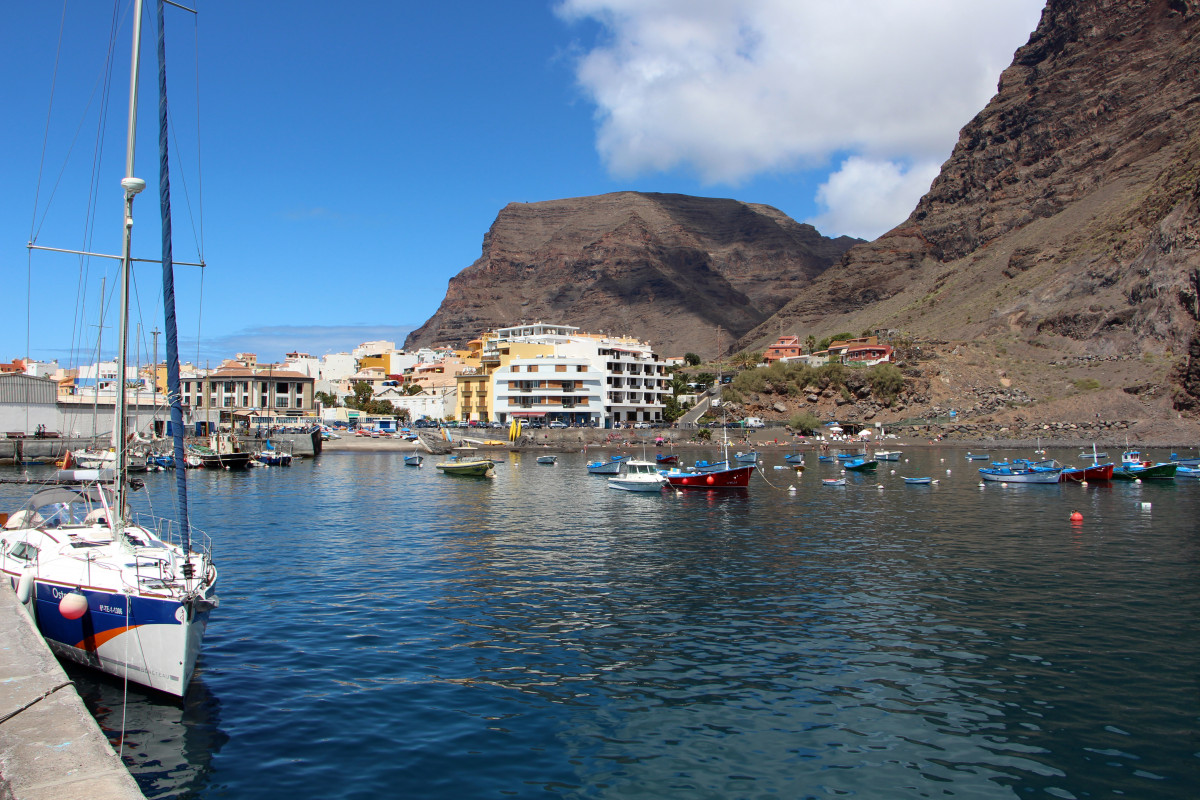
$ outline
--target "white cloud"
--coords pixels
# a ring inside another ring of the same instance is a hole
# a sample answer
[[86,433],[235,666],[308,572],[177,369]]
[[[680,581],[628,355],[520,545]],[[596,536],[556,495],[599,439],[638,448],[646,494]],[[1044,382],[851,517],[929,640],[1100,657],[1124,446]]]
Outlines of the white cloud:
[[835,157],[860,156],[871,160],[915,164],[946,159],[961,127],[994,95],[997,77],[1036,25],[1044,0],[867,0],[561,0],[557,12],[568,20],[593,19],[601,24],[605,36],[579,59],[576,78],[597,107],[597,148],[612,174],[622,178],[675,169],[693,170],[706,184],[736,185],[757,175],[822,167]]
[[903,221],[913,209],[917,200],[926,193],[940,170],[941,163],[932,160],[921,162],[907,167],[893,161],[879,161],[856,156],[846,159],[818,190],[817,201],[826,210],[808,221],[821,231],[836,231],[840,234],[872,239]]

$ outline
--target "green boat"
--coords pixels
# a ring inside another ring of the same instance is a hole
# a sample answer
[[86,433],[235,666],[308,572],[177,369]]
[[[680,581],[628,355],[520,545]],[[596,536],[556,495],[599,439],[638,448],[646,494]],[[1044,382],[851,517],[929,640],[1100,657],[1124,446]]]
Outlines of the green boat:
[[856,458],[852,460],[844,462],[843,466],[845,470],[860,472],[871,471],[875,471],[879,463],[875,460],[865,460],[861,458]]
[[1178,468],[1178,464],[1165,462],[1145,466],[1123,465],[1114,469],[1112,478],[1122,480],[1174,479]]
[[1179,465],[1174,462],[1165,462],[1153,463],[1149,461],[1142,461],[1139,452],[1134,450],[1127,450],[1122,455],[1122,464],[1113,470],[1113,479],[1128,480],[1144,480],[1153,479],[1174,480]]
[[436,469],[441,470],[444,474],[483,477],[494,477],[495,473],[493,469],[494,462],[488,459],[475,456],[476,448],[468,446],[454,448],[458,455],[454,455],[448,461],[434,465]]

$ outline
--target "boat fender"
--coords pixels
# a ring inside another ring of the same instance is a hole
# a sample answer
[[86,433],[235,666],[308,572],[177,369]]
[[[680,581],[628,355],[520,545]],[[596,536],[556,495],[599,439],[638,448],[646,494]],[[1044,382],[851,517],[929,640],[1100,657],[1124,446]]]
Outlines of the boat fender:
[[215,565],[210,564],[207,569],[205,575],[205,585],[212,585],[216,579],[217,571]]
[[715,482],[715,478],[711,475],[709,475],[706,479],[706,483],[710,485],[714,484]]
[[32,594],[34,583],[33,573],[31,569],[25,569],[22,572],[17,585],[17,600],[23,605],[29,601]]
[[1078,510],[1074,510],[1069,518],[1073,522],[1083,522],[1083,516]]
[[72,591],[64,595],[59,602],[59,610],[63,617],[72,620],[78,619],[84,615],[88,610],[88,602],[86,597],[81,593],[77,591]]

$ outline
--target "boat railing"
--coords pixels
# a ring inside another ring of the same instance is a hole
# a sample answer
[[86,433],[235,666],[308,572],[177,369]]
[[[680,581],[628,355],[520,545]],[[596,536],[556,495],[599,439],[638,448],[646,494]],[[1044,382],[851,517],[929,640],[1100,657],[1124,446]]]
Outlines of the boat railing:
[[[142,513],[135,513],[132,520],[135,524],[152,531],[159,539],[168,544],[182,548],[182,534],[181,527],[177,521]],[[189,526],[191,552],[204,556],[207,560],[211,558],[212,548],[211,538],[203,531],[194,527]]]

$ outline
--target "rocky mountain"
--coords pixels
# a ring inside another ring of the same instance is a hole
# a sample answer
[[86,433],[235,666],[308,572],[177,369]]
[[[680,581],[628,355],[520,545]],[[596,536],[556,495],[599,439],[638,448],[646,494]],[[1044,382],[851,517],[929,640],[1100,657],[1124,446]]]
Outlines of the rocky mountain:
[[1010,382],[1027,374],[1045,403],[1087,390],[1096,394],[1088,409],[1131,394],[1182,412],[1200,409],[1200,35],[1200,4],[1195,0],[1049,0],[1038,27],[1002,75],[995,98],[963,129],[948,162],[907,220],[875,241],[855,247],[763,323],[734,345],[734,349],[760,349],[782,332],[821,335],[890,327],[914,339],[971,343],[977,381]]
[[531,203],[511,203],[501,210],[484,239],[481,257],[451,280],[445,298],[435,315],[408,337],[405,348],[437,344],[463,344],[490,328],[539,320],[577,326],[584,331],[626,334],[651,341],[662,355],[680,355],[691,350],[708,358],[767,319],[860,240],[849,238],[829,239],[771,207],[734,200],[633,192]]

